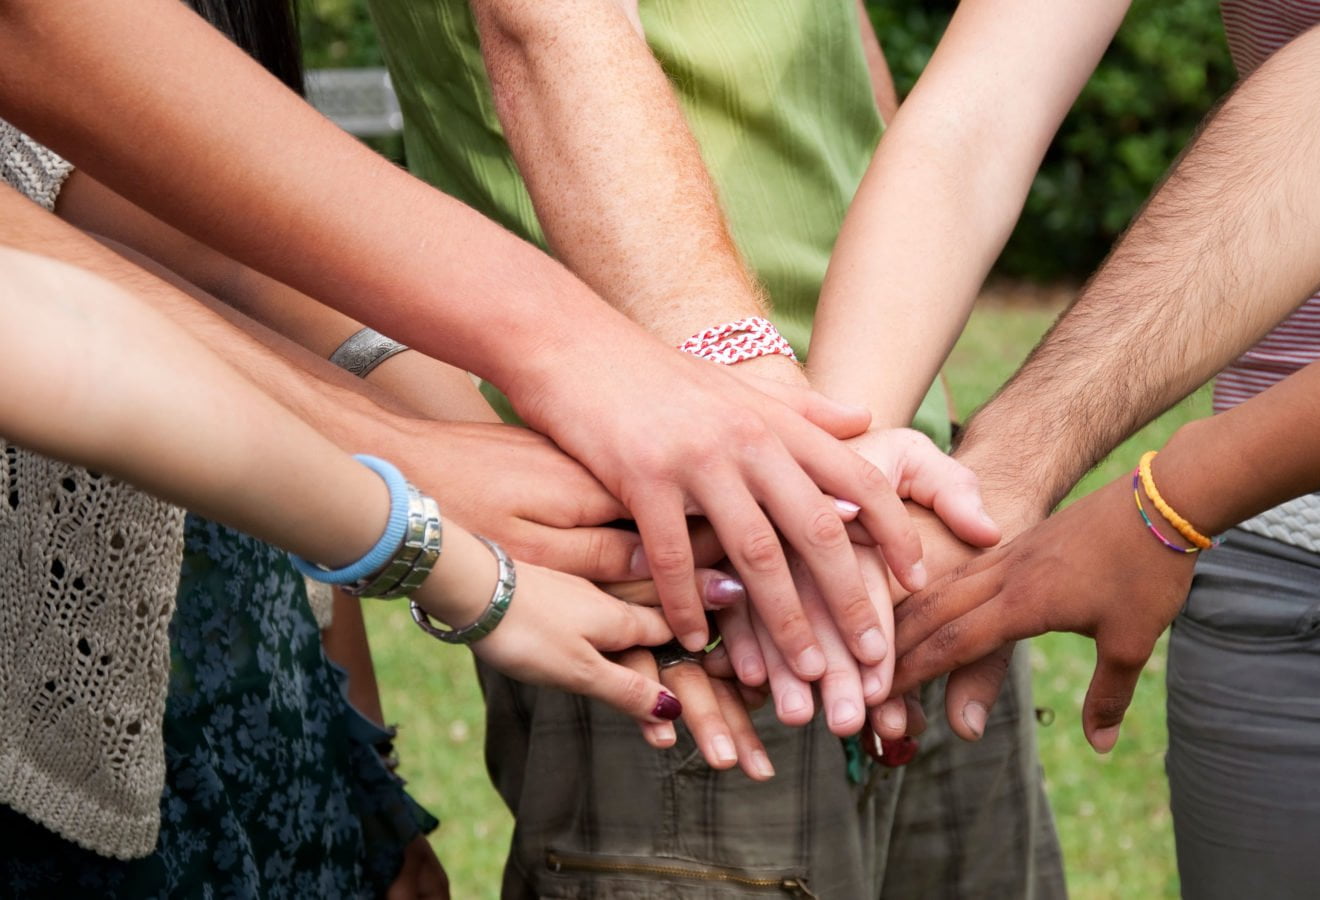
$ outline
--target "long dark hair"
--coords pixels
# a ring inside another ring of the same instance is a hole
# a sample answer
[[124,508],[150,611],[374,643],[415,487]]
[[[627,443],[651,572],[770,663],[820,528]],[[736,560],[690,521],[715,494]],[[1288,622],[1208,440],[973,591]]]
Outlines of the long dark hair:
[[189,6],[298,94],[304,94],[304,81],[296,11],[291,0],[186,0]]

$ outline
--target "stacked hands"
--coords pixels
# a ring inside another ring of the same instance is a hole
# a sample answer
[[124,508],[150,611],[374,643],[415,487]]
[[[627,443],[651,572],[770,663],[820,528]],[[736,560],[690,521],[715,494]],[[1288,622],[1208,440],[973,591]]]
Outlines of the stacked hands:
[[[748,713],[771,697],[780,722],[798,727],[812,719],[818,697],[831,731],[843,737],[869,728],[884,740],[918,734],[926,726],[915,692],[921,683],[950,671],[945,710],[955,733],[971,741],[981,737],[1017,640],[1056,629],[1095,636],[1099,660],[1083,713],[1086,736],[1099,752],[1111,749],[1143,664],[1186,595],[1193,562],[1168,553],[1144,532],[1122,479],[1042,523],[996,550],[1002,532],[985,511],[974,472],[910,429],[868,430],[868,416],[796,387],[769,384],[763,397],[789,436],[786,441],[744,410],[710,418],[698,429],[667,422],[646,434],[688,434],[701,444],[686,467],[671,467],[656,443],[634,449],[638,459],[623,490],[613,491],[544,436],[506,425],[430,423],[419,429],[417,451],[396,456],[419,472],[436,463],[435,452],[486,461],[500,476],[443,484],[439,494],[456,521],[500,540],[520,559],[523,602],[512,606],[508,624],[473,647],[478,656],[514,677],[596,697],[639,719],[645,740],[661,749],[677,742],[672,720],[681,716],[710,766],[723,769],[739,765],[752,779],[770,779],[775,771]],[[1134,565],[1116,575],[1103,559],[1128,558]],[[1006,507],[1005,520],[1024,527],[1032,517]],[[782,471],[749,465],[777,455]],[[747,467],[741,486],[732,475],[739,461]],[[928,567],[939,579],[926,587]]]
[[[883,738],[898,738],[923,727],[906,666],[895,671],[894,601],[927,585],[926,565],[939,574],[1000,539],[1000,530],[984,511],[975,475],[909,428],[869,432],[869,414],[830,402],[809,389],[755,380],[755,389],[713,370],[748,394],[759,393],[759,417],[724,400],[725,409],[695,427],[677,420],[647,427],[645,444],[631,448],[630,480],[611,490],[544,436],[505,425],[428,423],[418,429],[415,452],[390,451],[414,476],[437,464],[436,452],[486,461],[500,476],[431,485],[454,520],[501,541],[520,561],[520,594],[502,628],[472,647],[488,663],[523,681],[552,685],[601,699],[639,719],[645,738],[657,748],[674,745],[679,711],[708,762],[717,769],[739,765],[752,779],[770,779],[774,770],[747,712],[771,696],[780,721],[801,726],[813,717],[817,695],[834,734],[855,735],[868,723]],[[950,693],[964,737],[979,737],[1009,654],[987,646],[952,680]],[[662,448],[656,435],[689,436],[695,447],[678,440]],[[664,451],[689,453],[686,465],[672,465]],[[645,648],[675,638],[661,654]],[[707,654],[703,649],[717,635],[722,641]],[[637,529],[617,527],[631,518]]]

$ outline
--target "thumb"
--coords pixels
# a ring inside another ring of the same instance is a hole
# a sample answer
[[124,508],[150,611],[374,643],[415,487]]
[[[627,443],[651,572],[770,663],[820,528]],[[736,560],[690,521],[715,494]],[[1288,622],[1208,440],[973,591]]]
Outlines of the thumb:
[[674,721],[682,715],[682,706],[679,700],[657,681],[597,655],[595,662],[585,670],[585,679],[574,689],[579,693],[606,703],[633,719],[654,724]]
[[1084,703],[1083,712],[1083,727],[1088,741],[1097,753],[1108,753],[1117,742],[1121,723],[1131,702],[1139,677],[1150,652],[1149,647],[1143,652],[1126,651],[1115,653],[1097,640],[1097,662]]

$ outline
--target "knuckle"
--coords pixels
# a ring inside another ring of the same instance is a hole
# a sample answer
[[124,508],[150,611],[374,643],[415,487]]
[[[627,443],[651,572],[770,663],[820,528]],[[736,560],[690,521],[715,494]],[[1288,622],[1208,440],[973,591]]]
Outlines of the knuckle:
[[844,545],[848,539],[846,529],[837,512],[831,509],[820,509],[810,517],[805,528],[805,538],[809,545],[818,549],[833,549]]
[[1103,727],[1121,722],[1129,705],[1129,699],[1125,697],[1106,696],[1094,698],[1091,703],[1091,709],[1095,718]]
[[686,577],[688,571],[691,567],[690,553],[687,547],[675,543],[648,549],[647,554],[648,561],[653,573],[658,577]]
[[639,709],[644,706],[648,697],[648,682],[636,672],[629,670],[620,676],[622,680],[619,697],[622,706],[629,709]]
[[754,573],[763,574],[773,571],[785,564],[785,560],[780,543],[776,534],[768,528],[755,528],[744,535],[738,552],[742,562]]
[[879,468],[858,455],[858,479],[865,490],[869,492],[887,491],[892,490],[889,480]]
[[768,429],[763,419],[753,411],[743,408],[739,408],[724,418],[724,426],[729,437],[735,445],[740,447],[757,444],[767,436]]

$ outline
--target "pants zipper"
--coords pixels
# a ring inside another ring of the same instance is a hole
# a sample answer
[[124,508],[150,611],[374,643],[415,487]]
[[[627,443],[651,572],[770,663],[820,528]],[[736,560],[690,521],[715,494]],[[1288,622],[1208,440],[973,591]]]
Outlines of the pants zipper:
[[818,900],[815,894],[811,892],[804,879],[794,876],[758,878],[731,871],[722,871],[677,865],[651,864],[609,861],[596,858],[550,851],[546,857],[547,866],[554,872],[575,871],[641,875],[717,882],[745,887],[780,891],[788,895],[806,900]]

